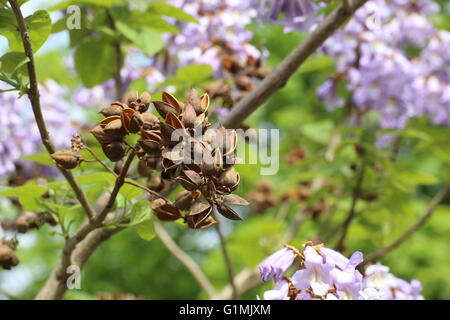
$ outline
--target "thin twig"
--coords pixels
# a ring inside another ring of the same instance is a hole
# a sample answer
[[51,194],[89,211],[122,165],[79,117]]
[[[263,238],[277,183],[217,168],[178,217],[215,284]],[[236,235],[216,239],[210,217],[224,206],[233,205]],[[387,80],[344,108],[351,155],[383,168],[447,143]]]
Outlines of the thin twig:
[[196,262],[184,251],[176,244],[167,232],[159,222],[155,221],[154,223],[155,229],[156,234],[163,244],[170,252],[172,255],[180,261],[192,275],[198,283],[207,294],[209,298],[211,298],[216,295],[215,289],[211,283]]
[[335,248],[340,251],[343,251],[346,238],[350,225],[354,218],[356,214],[356,207],[357,203],[361,196],[362,189],[366,168],[366,160],[364,159],[358,171],[356,184],[354,190],[353,188],[351,206],[347,217],[344,221],[341,227],[342,231],[341,237],[340,237],[338,242]]
[[321,22],[314,31],[293,50],[265,79],[252,91],[241,100],[230,112],[221,123],[227,128],[237,128],[243,121],[272,95],[285,85],[288,80],[310,55],[314,53],[324,42],[330,36],[360,7],[368,0],[354,0],[348,8],[342,6],[336,9]]
[[231,259],[230,257],[227,249],[225,240],[220,228],[219,223],[217,223],[214,225],[217,233],[219,237],[222,253],[223,254],[227,269],[230,284],[232,288],[232,294],[231,299],[233,300],[237,298],[238,293],[236,285],[234,279],[234,270]]
[[[46,127],[45,121],[42,112],[40,101],[40,97],[33,53],[29,33],[19,6],[16,0],[9,0],[9,2],[16,18],[21,35],[25,53],[29,60],[27,63],[27,67],[30,81],[30,87],[27,92],[42,141],[49,154],[53,154],[56,150],[52,142]],[[71,172],[62,168],[58,167],[70,185],[89,219],[92,220],[96,213],[89,203],[86,196],[80,186],[79,186]]]
[[[115,55],[115,67],[114,78],[115,82],[116,100],[120,101],[122,99],[123,89],[123,85],[121,76],[122,62],[122,51],[120,42],[116,39],[114,39],[113,42],[113,47]],[[108,23],[111,29],[116,33],[117,33],[117,31],[114,20],[108,9],[107,11],[107,15]]]
[[450,182],[438,192],[435,196],[430,203],[422,216],[401,235],[394,241],[389,245],[378,250],[368,255],[364,261],[363,265],[380,259],[401,244],[408,238],[428,220],[432,215],[436,208],[445,198],[449,194],[450,190]]
[[[159,193],[145,186],[135,182],[128,180],[127,181],[126,177],[124,183],[127,184],[132,185],[145,191],[157,198],[161,198],[167,201],[167,202],[171,202],[169,200]],[[94,151],[90,148],[86,146],[83,148],[85,149],[94,157],[96,161],[100,163],[103,167],[117,178],[118,174],[110,167],[96,155]]]

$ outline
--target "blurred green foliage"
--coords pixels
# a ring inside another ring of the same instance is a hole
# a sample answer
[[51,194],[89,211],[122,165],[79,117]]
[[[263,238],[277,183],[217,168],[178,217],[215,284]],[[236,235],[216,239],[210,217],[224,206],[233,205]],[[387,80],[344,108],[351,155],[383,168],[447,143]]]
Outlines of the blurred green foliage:
[[[327,182],[304,201],[293,200],[277,205],[260,214],[243,211],[243,222],[222,221],[235,270],[255,266],[282,245],[283,238],[300,207],[312,205],[320,199],[326,203],[329,212],[304,221],[291,244],[299,245],[314,238],[324,222],[328,220],[328,235],[343,221],[349,209],[357,173],[352,167],[366,164],[363,187],[367,200],[360,200],[356,207],[357,215],[350,229],[347,244],[347,253],[357,250],[367,254],[391,242],[416,220],[442,185],[450,180],[450,129],[430,127],[425,119],[414,119],[405,130],[391,132],[401,137],[401,145],[394,163],[392,150],[380,150],[373,147],[377,137],[386,132],[376,129],[373,119],[367,119],[360,128],[348,125],[348,112],[346,108],[328,111],[316,96],[316,89],[334,70],[334,61],[318,53],[310,58],[280,91],[245,121],[254,128],[280,128],[280,171],[274,176],[260,176],[258,165],[241,164],[237,166],[242,181],[237,193],[245,197],[263,181],[270,181],[278,198],[297,188],[300,184],[320,178]],[[150,299],[193,299],[206,297],[194,279],[154,236],[150,209],[145,203],[137,202],[129,214],[131,227],[114,236],[97,250],[82,271],[81,291],[68,291],[66,299],[92,299],[102,293],[129,293]],[[37,66],[40,79],[51,78],[70,87],[81,83],[89,88],[111,78],[114,53],[106,45],[118,38],[150,55],[161,49],[160,33],[167,31],[177,33],[175,26],[165,24],[160,15],[189,21],[193,18],[178,10],[155,3],[148,12],[139,16],[126,16],[118,10],[110,12],[118,20],[116,33],[104,27],[97,38],[74,32],[70,34],[78,77],[70,76],[61,59],[66,52],[48,52],[37,56]],[[450,276],[447,272],[450,261],[450,198],[447,198],[424,227],[419,230],[404,244],[381,260],[395,275],[409,280],[415,278],[423,282],[425,297],[429,299],[450,299]],[[15,196],[26,210],[36,210],[45,206],[66,226],[62,232],[71,232],[81,223],[82,215],[79,205],[65,206],[60,200],[72,195],[66,182],[54,182],[43,188],[32,181],[22,187],[12,190],[0,188],[0,196]],[[214,230],[189,230],[179,223],[164,225],[175,241],[198,262],[219,292],[227,282],[227,273]],[[22,296],[29,299],[36,294],[50,272],[62,248],[62,238],[55,232],[56,228],[45,227],[35,234],[33,244],[27,247],[19,246],[18,253],[22,266],[30,269],[34,279]],[[267,48],[270,53],[267,64],[273,68],[306,36],[295,32],[285,34],[280,26],[253,23],[254,45]],[[78,181],[86,191],[90,200],[95,201],[106,187],[113,183],[113,176],[93,163],[74,170]],[[191,86],[199,88],[211,77],[212,68],[204,65],[194,65],[181,69],[163,84],[174,86],[182,97]],[[14,53],[1,58],[1,73],[10,75],[19,72],[27,60],[13,44]],[[130,209],[134,199],[141,195],[141,190],[128,186],[122,189],[115,207],[117,211]],[[295,164],[289,164],[284,157],[298,146],[305,152],[305,158]],[[40,35],[33,45],[37,49],[51,32],[44,20],[36,30]],[[327,156],[327,147],[336,133],[343,137],[331,161]],[[441,27],[450,29],[448,13],[435,14],[434,22]],[[252,299],[272,285],[266,283],[245,294],[240,298]],[[83,0],[69,2],[108,7],[115,1]],[[26,158],[42,164],[49,164],[49,157],[42,154]],[[14,42],[15,38],[0,18],[0,32]],[[36,199],[48,189],[52,190],[52,198],[46,201]],[[29,18],[30,24],[47,16],[39,12]],[[287,204],[286,220],[276,219]],[[363,157],[356,151],[355,144],[365,148]],[[0,271],[0,281],[9,276],[7,271]],[[334,246],[337,236],[330,238],[326,245]],[[132,87],[142,89],[142,82],[133,82]],[[95,123],[99,117],[93,113],[90,122]],[[103,25],[104,16],[99,15],[99,24]],[[3,208],[7,215],[14,209]]]

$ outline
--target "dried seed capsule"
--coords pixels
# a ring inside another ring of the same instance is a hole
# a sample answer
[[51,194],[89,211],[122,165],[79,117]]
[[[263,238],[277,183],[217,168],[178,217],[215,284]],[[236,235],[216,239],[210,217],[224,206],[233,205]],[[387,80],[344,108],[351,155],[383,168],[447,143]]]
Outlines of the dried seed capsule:
[[140,160],[138,163],[137,169],[140,176],[141,175],[143,177],[151,177],[152,175],[152,168],[147,165],[147,161],[143,160]]
[[72,151],[73,150],[61,150],[63,151],[58,151],[52,154],[51,156],[56,163],[58,167],[60,167],[64,169],[69,170],[76,168],[82,160],[81,156],[77,153]]
[[199,188],[202,183],[202,179],[200,175],[196,172],[191,170],[187,170],[183,171],[183,173],[185,175],[175,178],[179,180],[182,185],[186,190],[193,191]]
[[144,113],[140,115],[142,116],[143,124],[142,129],[145,130],[155,130],[159,129],[159,120],[154,114],[150,113]]
[[111,105],[104,108],[100,111],[101,114],[106,117],[115,116],[120,116],[123,110],[124,109],[128,107],[124,104],[120,102],[113,102]]
[[13,249],[6,245],[1,244],[3,245],[0,245],[0,266],[7,270],[9,270],[13,267],[18,265],[19,264],[19,260],[14,254],[14,253]]
[[146,112],[148,109],[150,104],[151,98],[150,94],[148,92],[144,92],[139,96],[137,91],[134,91],[127,94],[126,97],[128,105],[130,108],[139,112],[142,113]]
[[138,133],[141,129],[143,127],[144,121],[140,113],[139,112],[135,112],[133,116],[131,117],[129,125],[128,131],[132,133]]
[[153,104],[160,115],[165,119],[165,116],[166,118],[168,112],[171,112],[177,115],[179,114],[176,108],[173,106],[165,102],[159,101],[154,101]]
[[117,141],[102,145],[102,149],[105,154],[108,158],[110,160],[114,162],[121,160],[125,155],[126,151],[126,146],[123,142]]
[[193,128],[194,126],[194,124],[197,118],[197,116],[196,112],[191,104],[187,103],[183,112],[183,116],[182,120],[185,127],[188,128]]
[[203,229],[211,226],[217,223],[217,221],[210,215],[208,216],[197,215],[193,216],[187,216],[185,220],[185,221],[190,228],[195,229]]
[[104,126],[103,130],[106,135],[111,135],[109,136],[117,138],[125,136],[126,131],[125,133],[124,129],[122,125],[122,122],[119,117],[119,119],[115,119],[108,123]]
[[18,233],[25,233],[30,229],[38,228],[42,223],[44,221],[40,221],[39,215],[34,212],[28,212],[28,211],[21,214],[15,219],[13,223],[17,229]]
[[177,195],[174,205],[179,209],[182,210],[190,210],[192,202],[196,199],[197,199],[200,194],[199,192],[192,192],[185,190],[184,190]]
[[231,220],[242,220],[238,214],[232,209],[228,206],[224,204],[219,204],[217,207],[218,212],[225,217]]
[[230,191],[230,192],[234,191],[237,187],[240,181],[240,176],[238,172],[233,168],[235,167],[232,167],[226,171],[222,173],[218,180],[220,187],[225,187],[225,189]]
[[153,201],[151,205],[153,212],[158,218],[160,220],[166,222],[170,221],[174,221],[182,217],[180,212],[178,208],[171,204],[167,203],[164,199],[160,198],[158,198]]
[[102,144],[106,144],[115,140],[118,139],[117,137],[109,135],[105,133],[102,126],[100,125],[98,125],[95,127],[90,131],[93,136]]
[[164,92],[162,94],[163,103],[164,102],[172,106],[176,109],[176,114],[181,114],[181,113],[183,109],[183,104],[179,101],[172,95],[170,93]]

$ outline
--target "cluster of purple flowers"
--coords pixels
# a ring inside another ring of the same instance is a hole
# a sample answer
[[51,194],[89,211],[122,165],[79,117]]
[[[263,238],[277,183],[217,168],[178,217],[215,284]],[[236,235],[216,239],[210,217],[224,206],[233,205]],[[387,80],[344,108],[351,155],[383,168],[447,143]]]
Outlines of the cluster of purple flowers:
[[[26,95],[19,98],[16,91],[4,92],[0,94],[0,139],[0,177],[3,177],[15,171],[17,162],[22,156],[32,154],[38,152],[41,139],[33,116],[31,106]],[[78,129],[78,125],[67,120],[72,109],[69,104],[64,98],[67,94],[67,90],[51,80],[48,80],[40,86],[41,104],[48,129],[56,146],[63,147],[67,142],[69,137]],[[0,90],[8,89],[3,83],[0,83]],[[25,167],[31,163],[22,162],[21,165]]]
[[448,49],[450,42],[450,32],[436,29],[429,19],[430,15],[438,10],[438,5],[430,0],[407,1],[403,0],[371,0],[358,10],[347,25],[326,41],[322,51],[336,60],[337,74],[329,78],[318,90],[318,96],[326,102],[329,109],[345,104],[337,92],[340,81],[346,81],[346,89],[351,92],[351,101],[358,111],[355,120],[370,111],[379,113],[379,124],[381,128],[402,129],[410,118],[415,117],[428,116],[434,125],[450,125],[450,55]]
[[[419,293],[422,289],[421,284],[418,280],[414,280],[410,283],[396,277],[390,273],[388,268],[379,264],[368,266],[364,276],[355,268],[364,260],[361,252],[355,252],[349,259],[337,251],[327,248],[322,245],[313,245],[307,242],[301,251],[291,246],[287,246],[271,255],[260,264],[259,269],[263,283],[272,278],[278,282],[274,289],[265,292],[263,296],[265,300],[345,300],[349,299],[356,300],[389,299],[401,300],[406,299],[424,299]],[[295,261],[299,262],[298,267],[291,277],[284,275],[293,266]]]
[[287,32],[294,30],[303,31],[308,31],[321,19],[317,14],[318,10],[322,5],[309,0],[254,0],[254,6],[257,10],[259,19],[263,21],[268,21],[272,23],[278,23],[284,26],[284,31]]
[[[169,4],[182,9],[196,19],[198,23],[190,22],[174,21],[181,31],[177,34],[162,34],[165,45],[165,51],[150,57],[144,56],[133,49],[129,51],[122,72],[121,71],[125,89],[134,80],[140,78],[146,79],[149,92],[168,77],[172,76],[180,68],[194,64],[206,64],[213,68],[215,76],[222,79],[228,76],[223,64],[224,46],[227,54],[245,61],[250,57],[254,59],[264,58],[266,54],[261,52],[249,43],[253,34],[245,28],[257,14],[251,1],[229,0],[169,0]],[[73,99],[77,104],[90,107],[104,105],[106,101],[115,100],[114,81],[110,80],[105,83],[89,89],[81,88],[75,92]]]

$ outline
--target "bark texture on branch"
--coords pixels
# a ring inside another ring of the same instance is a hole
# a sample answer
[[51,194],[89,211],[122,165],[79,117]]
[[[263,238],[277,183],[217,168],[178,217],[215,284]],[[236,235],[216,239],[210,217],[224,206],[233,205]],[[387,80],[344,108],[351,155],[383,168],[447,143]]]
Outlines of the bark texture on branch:
[[313,54],[324,42],[331,35],[360,7],[368,0],[347,0],[347,6],[342,6],[338,8],[325,18],[309,36],[303,41],[274,69],[256,88],[247,95],[236,105],[231,110],[227,117],[222,121],[222,125],[227,128],[237,128],[241,123],[273,94],[285,85],[288,80],[311,54]]

